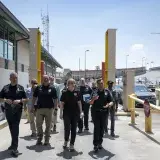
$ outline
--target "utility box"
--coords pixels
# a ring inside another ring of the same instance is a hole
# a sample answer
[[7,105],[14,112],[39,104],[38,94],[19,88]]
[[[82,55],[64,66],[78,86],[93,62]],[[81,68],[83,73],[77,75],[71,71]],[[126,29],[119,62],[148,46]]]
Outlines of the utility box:
[[123,98],[123,107],[124,111],[127,111],[125,112],[129,111],[128,102],[128,95],[134,94],[135,78],[134,79],[135,75],[135,71],[133,70],[127,70],[123,72],[123,96],[122,94]]

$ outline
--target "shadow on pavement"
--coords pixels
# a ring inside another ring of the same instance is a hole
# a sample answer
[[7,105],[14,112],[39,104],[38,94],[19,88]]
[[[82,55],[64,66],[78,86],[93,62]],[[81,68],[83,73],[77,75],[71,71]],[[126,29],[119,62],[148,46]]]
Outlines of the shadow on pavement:
[[31,146],[27,146],[26,148],[30,150],[34,150],[36,152],[41,152],[54,149],[55,148],[50,145],[46,146],[42,145],[33,145]]
[[92,135],[92,133],[88,131],[85,131],[81,133],[77,133],[78,137],[79,136]]
[[156,139],[149,135],[150,134],[154,134],[152,133],[147,133],[139,129],[139,128],[132,124],[129,124],[129,126],[133,127],[135,129],[140,132],[140,133],[144,135],[152,141],[157,144],[160,145],[160,142],[156,140]]
[[104,149],[103,149],[101,150],[96,153],[94,151],[90,151],[88,154],[94,159],[102,159],[102,158],[106,160],[108,160],[115,156],[116,155]]
[[64,158],[62,159],[73,159],[71,158],[75,157],[79,155],[82,155],[83,153],[84,152],[79,152],[75,150],[74,152],[71,152],[67,149],[62,152],[57,154],[57,156],[62,157]]
[[[5,151],[0,151],[0,160],[3,160],[13,158],[12,154],[11,156],[11,151],[7,150],[3,150]],[[22,153],[19,153],[19,155],[22,155]]]
[[36,140],[38,138],[36,137],[32,137],[29,135],[22,137],[18,137],[21,139],[25,139],[23,140],[29,141]]
[[111,140],[114,140],[120,137],[119,135],[115,135],[115,137],[110,136],[112,135],[106,134],[105,134],[103,138],[107,138]]

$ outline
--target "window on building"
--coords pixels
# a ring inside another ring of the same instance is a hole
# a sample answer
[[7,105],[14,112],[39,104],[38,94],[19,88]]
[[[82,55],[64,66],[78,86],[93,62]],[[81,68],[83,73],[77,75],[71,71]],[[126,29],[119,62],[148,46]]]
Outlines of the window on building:
[[8,29],[3,26],[0,25],[0,57],[10,60],[14,60],[14,55],[13,57],[14,53],[14,32],[9,31]]

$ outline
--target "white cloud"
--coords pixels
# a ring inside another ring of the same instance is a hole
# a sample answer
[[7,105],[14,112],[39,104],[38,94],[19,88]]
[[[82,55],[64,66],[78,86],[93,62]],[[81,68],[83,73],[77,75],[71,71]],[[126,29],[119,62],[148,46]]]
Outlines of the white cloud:
[[144,45],[142,44],[135,44],[131,46],[131,50],[133,51],[138,50],[143,50],[144,49]]

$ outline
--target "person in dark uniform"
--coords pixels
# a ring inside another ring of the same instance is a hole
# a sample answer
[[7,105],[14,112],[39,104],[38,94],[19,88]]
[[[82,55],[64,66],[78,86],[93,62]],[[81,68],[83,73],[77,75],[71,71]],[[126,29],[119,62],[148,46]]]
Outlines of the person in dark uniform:
[[[84,113],[84,121],[85,130],[88,131],[89,129],[88,123],[89,115],[89,110],[90,106],[89,102],[91,95],[92,91],[90,87],[87,85],[86,86],[85,79],[83,78],[81,78],[80,83],[80,93],[81,97],[82,109]],[[82,133],[83,129],[83,119],[81,118],[80,118],[78,123],[78,127],[79,129],[78,133]]]
[[62,92],[62,95],[60,100],[61,102],[60,115],[60,119],[63,119],[64,121],[64,131],[65,129],[64,136],[64,143],[63,148],[65,149],[67,146],[69,139],[70,132],[71,132],[70,147],[69,146],[70,151],[74,151],[74,146],[76,135],[77,124],[80,116],[82,119],[83,115],[81,103],[81,97],[79,91],[75,90],[75,80],[73,79],[69,79],[67,82],[67,89]]
[[116,104],[116,92],[117,91],[113,90],[113,86],[114,82],[112,81],[108,81],[108,90],[113,100],[113,102],[114,102],[112,106],[108,108],[108,110],[106,118],[105,133],[108,134],[108,121],[109,115],[110,113],[111,125],[111,133],[110,133],[112,137],[115,137],[114,129],[115,127],[115,118]]
[[104,83],[102,79],[98,79],[97,82],[97,86],[98,88],[97,93],[92,94],[90,102],[91,106],[92,104],[93,110],[93,114],[94,132],[93,139],[94,151],[96,152],[100,149],[102,149],[102,145],[104,132],[105,123],[108,107],[112,106],[113,105],[112,98],[108,91],[104,87]]
[[[97,88],[95,80],[93,83],[92,81],[92,89],[91,87],[92,91],[92,95],[93,94],[97,92]],[[93,122],[93,109],[91,105],[91,122]]]
[[9,127],[11,135],[11,139],[12,139],[11,145],[8,149],[8,150],[12,150],[11,151],[12,156],[17,157],[19,153],[17,149],[18,149],[18,144],[19,130],[19,126],[21,118],[23,106],[23,102],[24,104],[27,100],[26,94],[24,89],[21,85],[17,84],[17,73],[11,73],[10,75],[10,79],[11,83],[3,87],[3,88],[0,93],[0,100],[5,103],[5,111],[6,117]]
[[53,109],[58,107],[57,104],[58,100],[57,99],[57,95],[55,87],[49,83],[49,77],[48,75],[44,75],[43,77],[43,81],[42,85],[37,86],[33,94],[32,110],[34,107],[34,105],[37,99],[36,119],[37,133],[38,138],[37,141],[37,145],[42,145],[43,133],[43,122],[45,118],[46,125],[45,134],[45,138],[44,145],[49,145],[49,142],[51,130],[52,117]]

